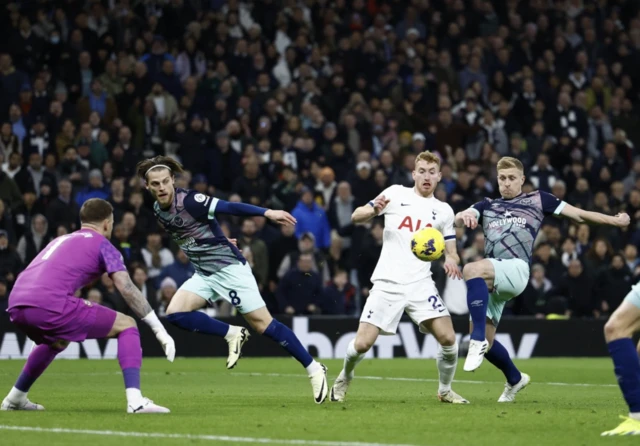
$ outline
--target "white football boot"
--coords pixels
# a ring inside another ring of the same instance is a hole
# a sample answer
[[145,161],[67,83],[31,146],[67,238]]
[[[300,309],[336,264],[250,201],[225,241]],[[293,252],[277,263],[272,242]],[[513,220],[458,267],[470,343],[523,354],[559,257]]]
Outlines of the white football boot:
[[330,400],[334,402],[344,402],[350,383],[353,379],[347,379],[347,377],[341,372],[335,381],[331,389]]
[[233,369],[236,365],[240,358],[242,354],[242,348],[245,343],[249,340],[250,335],[249,331],[245,328],[240,328],[237,334],[227,341],[229,348],[229,353],[226,365],[227,369]]
[[170,413],[170,409],[155,404],[153,401],[147,398],[143,397],[139,404],[132,405],[128,403],[127,413],[137,414],[158,413]]
[[487,352],[489,345],[488,341],[486,339],[482,341],[470,340],[468,350],[467,356],[464,365],[464,371],[474,371],[479,368],[482,363],[484,359],[485,353]]
[[459,404],[469,404],[469,401],[464,398],[452,390],[442,393],[438,393],[437,397],[438,397],[439,401],[444,403]]
[[46,409],[42,405],[32,402],[27,399],[21,402],[12,402],[5,398],[0,406],[0,410],[5,411],[15,411],[19,410],[32,411],[42,411]]
[[313,390],[314,400],[317,404],[321,404],[325,401],[328,394],[327,373],[327,367],[321,363],[320,365],[322,369],[309,376]]
[[521,380],[516,384],[512,386],[507,383],[505,384],[505,388],[503,392],[497,402],[514,402],[516,394],[525,388],[529,384],[531,379],[529,375],[525,373],[521,373]]

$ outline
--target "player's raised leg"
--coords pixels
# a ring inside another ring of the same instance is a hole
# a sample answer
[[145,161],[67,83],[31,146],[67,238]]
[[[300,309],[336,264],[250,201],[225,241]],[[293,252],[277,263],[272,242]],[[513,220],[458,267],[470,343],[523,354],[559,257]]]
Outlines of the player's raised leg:
[[470,402],[452,390],[452,382],[454,378],[457,366],[459,349],[454,328],[450,316],[431,319],[423,320],[419,325],[422,332],[429,332],[435,337],[439,344],[437,358],[437,365],[439,376],[438,398],[441,402],[457,404],[467,404]]
[[202,333],[222,337],[227,341],[229,350],[226,366],[230,369],[234,368],[240,358],[243,345],[248,341],[250,334],[246,328],[230,325],[215,319],[198,310],[206,306],[205,296],[211,295],[211,288],[200,275],[196,274],[185,282],[173,297],[166,311],[168,321],[180,328],[188,331]]
[[55,358],[56,355],[64,350],[68,346],[68,341],[60,341],[50,344],[42,344],[35,347],[31,352],[21,373],[13,387],[5,398],[0,406],[0,410],[45,410],[42,405],[30,402],[27,396],[31,387],[47,368]]
[[328,393],[327,374],[327,367],[316,361],[303,346],[293,331],[288,327],[273,318],[263,303],[263,306],[243,314],[246,321],[259,333],[273,340],[279,344],[306,369],[312,385],[314,401],[318,404],[322,404],[326,399]]
[[464,366],[464,371],[473,371],[480,367],[482,363],[489,344],[485,336],[487,311],[489,300],[489,288],[493,288],[493,281],[495,276],[494,269],[492,262],[487,259],[469,263],[463,267],[463,276],[467,285],[467,302],[473,326],[468,352]]
[[624,421],[617,428],[602,433],[603,436],[630,435],[640,435],[640,359],[632,338],[633,334],[640,330],[640,302],[639,285],[635,285],[620,306],[613,314],[605,326],[604,332],[610,354],[614,364],[615,373],[618,383],[629,409],[629,417],[622,417]]
[[[343,368],[336,379],[331,389],[330,397],[331,401],[344,401],[350,384],[354,377],[354,369],[365,356],[365,355],[371,348],[377,339],[380,333],[380,328],[368,322],[361,321],[356,336],[348,345],[344,361]],[[367,309],[367,316],[371,316]]]

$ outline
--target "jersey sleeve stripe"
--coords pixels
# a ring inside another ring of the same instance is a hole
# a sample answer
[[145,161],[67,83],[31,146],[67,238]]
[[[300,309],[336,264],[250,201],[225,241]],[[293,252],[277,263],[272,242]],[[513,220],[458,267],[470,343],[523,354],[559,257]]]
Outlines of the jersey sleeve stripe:
[[444,240],[446,241],[448,240],[452,240],[456,238],[456,235],[447,235],[449,236],[444,236]]
[[554,211],[554,215],[560,215],[560,214],[566,205],[567,204],[565,201],[561,201],[560,203]]
[[212,197],[211,200],[211,202],[209,206],[208,215],[209,219],[213,219],[215,216],[215,212],[219,199],[214,197]]
[[373,207],[374,207],[374,202],[372,201],[371,200],[368,204]]

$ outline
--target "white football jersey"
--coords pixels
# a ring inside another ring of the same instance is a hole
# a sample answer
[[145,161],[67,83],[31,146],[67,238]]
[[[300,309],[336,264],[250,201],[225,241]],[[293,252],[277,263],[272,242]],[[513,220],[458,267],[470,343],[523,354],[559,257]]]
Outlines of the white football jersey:
[[[411,250],[411,244],[413,233],[427,227],[434,227],[444,234],[445,241],[455,239],[456,236],[454,226],[455,215],[450,205],[433,197],[425,198],[417,194],[412,187],[406,187],[399,185],[392,185],[379,194],[390,200],[380,214],[384,216],[385,226],[383,236],[383,244],[381,254],[371,279],[375,287],[380,289],[387,288],[392,291],[395,284],[408,284],[431,277],[431,263],[422,261],[415,257]],[[372,200],[369,204],[374,205]]]

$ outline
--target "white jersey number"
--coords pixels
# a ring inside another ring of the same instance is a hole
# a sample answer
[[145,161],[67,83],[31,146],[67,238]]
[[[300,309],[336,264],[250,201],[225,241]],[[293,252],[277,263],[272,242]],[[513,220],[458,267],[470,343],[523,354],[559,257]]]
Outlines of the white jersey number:
[[63,242],[76,235],[81,235],[87,238],[93,237],[91,233],[83,233],[81,234],[75,233],[73,234],[69,234],[59,237],[53,244],[45,253],[42,258],[42,260],[47,260],[53,253]]

